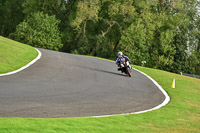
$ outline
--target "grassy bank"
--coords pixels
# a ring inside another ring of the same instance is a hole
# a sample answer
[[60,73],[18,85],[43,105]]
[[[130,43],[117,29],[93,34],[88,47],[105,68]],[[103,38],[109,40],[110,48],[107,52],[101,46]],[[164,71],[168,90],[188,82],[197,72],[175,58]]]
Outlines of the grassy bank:
[[[83,118],[21,118],[0,118],[0,133],[11,133],[16,132],[23,133],[37,132],[42,133],[46,132],[53,133],[59,132],[57,133],[75,132],[86,133],[90,132],[99,133],[103,132],[114,133],[122,132],[126,133],[141,132],[156,133],[154,132],[170,133],[174,132],[179,133],[198,133],[200,130],[200,80],[198,79],[182,76],[167,72],[163,71],[146,68],[135,66],[138,69],[146,73],[152,77],[167,91],[171,98],[170,103],[166,106],[161,108],[161,109],[141,114],[134,115],[120,115],[111,117],[103,118],[89,118],[91,117]],[[177,79],[176,80],[176,88],[172,89],[170,88],[173,78]]]
[[35,58],[36,58],[37,54],[37,51],[32,47],[28,45],[23,44],[0,36],[0,74],[10,72],[18,69],[27,64]]
[[[78,118],[0,118],[0,133],[59,133],[123,133],[156,133],[154,132],[163,133],[196,133],[200,132],[200,80],[198,79],[183,76],[163,71],[136,66],[134,67],[144,72],[150,76],[158,82],[166,91],[169,95],[171,99],[170,103],[166,106],[161,108],[161,109],[141,114],[123,115],[111,116],[113,117],[97,118],[86,117]],[[0,38],[0,43],[2,46],[2,40],[4,40],[4,45],[8,43],[13,44],[13,41],[7,40]],[[176,89],[170,89],[171,85],[174,78],[176,79]],[[15,52],[22,49],[18,47],[13,51]],[[11,50],[8,48],[7,52]],[[17,64],[17,62],[12,64]],[[8,53],[1,54],[3,55]]]

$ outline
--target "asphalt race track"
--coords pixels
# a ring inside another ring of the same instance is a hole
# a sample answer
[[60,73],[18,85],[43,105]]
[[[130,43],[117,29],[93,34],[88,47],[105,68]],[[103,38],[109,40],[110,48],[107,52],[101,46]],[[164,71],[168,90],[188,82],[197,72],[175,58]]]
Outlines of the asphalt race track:
[[40,49],[42,55],[41,59],[26,69],[18,73],[12,75],[0,77],[0,117],[71,117],[94,116],[118,114],[135,112],[150,109],[160,104],[164,101],[165,97],[163,94],[148,78],[136,71],[132,71],[132,77],[130,78],[118,72],[115,63],[103,60],[75,55],[52,51]]

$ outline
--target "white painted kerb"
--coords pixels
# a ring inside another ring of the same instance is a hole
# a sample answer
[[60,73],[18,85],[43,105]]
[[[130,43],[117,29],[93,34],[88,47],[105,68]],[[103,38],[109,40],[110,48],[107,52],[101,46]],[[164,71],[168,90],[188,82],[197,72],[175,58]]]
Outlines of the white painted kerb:
[[138,114],[150,111],[159,109],[160,108],[164,106],[169,103],[170,99],[170,98],[166,91],[152,78],[146,74],[134,68],[133,67],[134,70],[139,72],[149,78],[160,90],[165,96],[165,100],[163,101],[164,102],[159,105],[151,109],[146,110],[132,113],[133,114]]
[[[138,72],[139,72],[144,75],[152,81],[165,96],[165,100],[159,105],[155,107],[150,109],[137,112],[128,113],[122,114],[121,115],[130,114],[137,114],[144,113],[150,111],[156,110],[164,106],[169,103],[170,99],[170,98],[166,92],[156,81],[146,74],[134,68],[133,69]],[[37,50],[38,54],[37,58],[36,58],[29,63],[25,66],[15,71],[3,74],[0,74],[0,76],[4,76],[14,74],[23,70],[27,68],[37,61],[38,60],[40,59],[42,54],[41,53],[38,49],[34,48]],[[117,115],[118,115],[120,114],[111,114],[113,115],[109,115],[93,116],[90,117],[107,117]],[[110,60],[109,62],[111,62]]]
[[134,114],[138,114],[147,112],[159,109],[164,106],[168,104],[170,100],[170,98],[166,91],[152,78],[148,75],[143,72],[140,71],[134,68],[131,69],[133,69],[138,72],[139,72],[144,75],[152,81],[164,95],[165,96],[165,100],[159,105],[157,105],[157,106],[150,109],[145,110],[136,112],[129,113],[119,114],[106,115],[96,116],[90,116],[93,117],[108,117],[116,115],[121,115]]
[[2,74],[0,74],[0,76],[5,76],[9,75],[14,74],[23,70],[27,68],[33,64],[38,60],[40,59],[42,55],[40,51],[36,48],[35,47],[36,51],[37,49],[38,55],[36,58],[26,65],[17,70],[10,72]]

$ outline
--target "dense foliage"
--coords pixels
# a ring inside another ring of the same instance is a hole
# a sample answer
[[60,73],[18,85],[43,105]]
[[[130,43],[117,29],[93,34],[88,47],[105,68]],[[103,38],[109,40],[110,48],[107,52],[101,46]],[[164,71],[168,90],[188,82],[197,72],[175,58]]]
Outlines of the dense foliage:
[[[118,50],[129,56],[133,63],[140,66],[142,61],[146,61],[145,66],[169,71],[178,73],[182,72],[200,74],[200,16],[198,12],[199,4],[198,0],[191,0],[187,1],[183,0],[50,0],[46,1],[42,0],[0,0],[0,9],[1,13],[0,28],[0,34],[4,36],[10,36],[19,41],[27,43],[36,46],[51,49],[58,49],[66,52],[98,56],[113,59]],[[52,21],[44,19],[45,17],[54,19]],[[49,47],[45,44],[50,44],[50,47]],[[30,34],[33,37],[30,39]]]
[[45,14],[44,16],[43,12],[37,12],[39,13],[34,13],[28,17],[16,27],[16,32],[10,34],[10,37],[16,40],[30,45],[36,47],[44,48],[54,50],[58,50],[63,46],[61,42],[60,32],[58,28],[59,21],[57,20],[56,20],[55,16],[48,16],[48,14]]

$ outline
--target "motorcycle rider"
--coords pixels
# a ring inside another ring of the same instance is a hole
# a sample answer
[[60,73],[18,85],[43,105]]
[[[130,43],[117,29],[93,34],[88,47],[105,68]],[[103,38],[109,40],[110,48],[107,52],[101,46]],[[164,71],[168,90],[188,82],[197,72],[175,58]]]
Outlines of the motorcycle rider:
[[[122,55],[124,54],[120,51],[119,51],[116,57],[116,64],[118,67],[118,71],[122,71],[123,72],[120,64],[121,60],[121,59],[125,58],[125,61],[129,61],[129,63],[131,63],[128,57],[129,56]],[[131,69],[131,66],[130,67]]]

